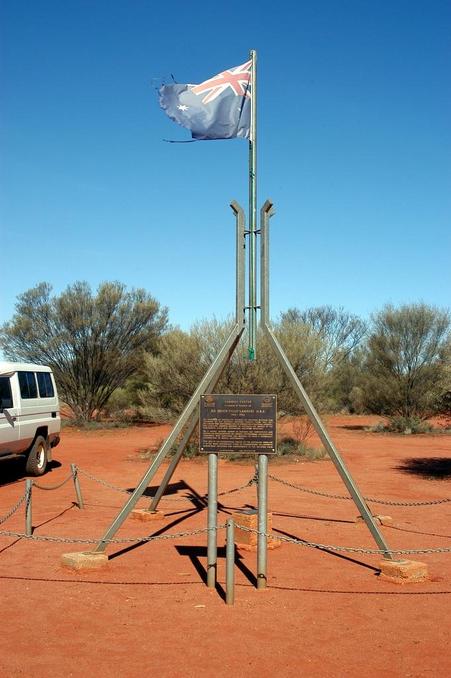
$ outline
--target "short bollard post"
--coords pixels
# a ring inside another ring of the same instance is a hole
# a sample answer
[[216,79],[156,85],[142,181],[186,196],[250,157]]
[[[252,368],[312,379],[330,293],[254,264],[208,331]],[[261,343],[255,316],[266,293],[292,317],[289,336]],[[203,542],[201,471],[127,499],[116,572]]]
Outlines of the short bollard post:
[[26,479],[25,502],[25,533],[28,537],[32,535],[32,489],[33,481],[30,479]]
[[227,521],[226,534],[226,604],[230,605],[234,604],[235,575],[234,571],[235,557],[235,526],[233,518],[229,518]]
[[78,505],[79,509],[84,509],[84,503],[83,499],[79,480],[78,475],[78,469],[76,465],[72,463],[71,465],[71,469],[77,500]]
[[215,453],[208,454],[208,519],[207,554],[207,586],[210,588],[216,588],[217,557],[217,486],[218,482],[217,475],[218,459]]

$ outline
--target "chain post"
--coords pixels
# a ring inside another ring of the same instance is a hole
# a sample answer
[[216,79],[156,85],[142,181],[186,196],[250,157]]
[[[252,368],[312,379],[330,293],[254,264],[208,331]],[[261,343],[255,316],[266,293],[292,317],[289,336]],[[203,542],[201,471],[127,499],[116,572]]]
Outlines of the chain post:
[[73,479],[76,496],[79,509],[84,509],[84,503],[80,485],[78,474],[78,467],[73,462],[71,465],[71,471]]
[[33,531],[32,524],[32,492],[33,480],[27,478],[26,483],[25,497],[26,496],[25,503],[26,501],[25,510],[25,532],[26,536],[31,536]]
[[226,605],[234,605],[235,583],[235,574],[234,570],[235,560],[235,524],[233,518],[228,518],[226,525]]

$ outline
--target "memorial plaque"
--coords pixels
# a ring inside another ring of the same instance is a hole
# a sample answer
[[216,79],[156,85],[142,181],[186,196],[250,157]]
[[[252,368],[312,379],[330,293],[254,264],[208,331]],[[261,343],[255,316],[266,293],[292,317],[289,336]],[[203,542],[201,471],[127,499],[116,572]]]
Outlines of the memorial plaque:
[[224,395],[211,394],[201,396],[200,405],[200,453],[231,453],[276,454],[276,395]]

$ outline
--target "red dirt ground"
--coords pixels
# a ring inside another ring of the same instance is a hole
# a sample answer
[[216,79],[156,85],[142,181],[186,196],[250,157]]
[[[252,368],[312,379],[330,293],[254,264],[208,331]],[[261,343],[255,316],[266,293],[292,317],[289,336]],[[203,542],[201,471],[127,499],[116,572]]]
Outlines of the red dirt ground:
[[[288,544],[269,552],[269,588],[259,592],[254,587],[255,553],[241,553],[236,574],[235,606],[226,606],[219,592],[208,590],[203,581],[207,541],[204,534],[136,546],[109,546],[109,565],[101,571],[78,574],[60,567],[61,553],[90,549],[76,544],[33,542],[0,536],[0,560],[1,600],[0,673],[2,677],[105,676],[217,677],[228,676],[361,676],[443,677],[450,675],[449,650],[449,605],[451,592],[450,553],[406,557],[429,564],[430,581],[401,586],[384,581],[378,576],[379,555],[339,554]],[[371,420],[367,417],[335,417],[328,420],[329,429],[362,492],[367,496],[412,500],[450,497],[451,436],[392,436],[367,433],[361,427]],[[39,482],[51,485],[67,477],[70,463],[123,488],[134,487],[147,467],[137,453],[163,437],[169,427],[148,427],[92,432],[64,430],[61,445],[54,451],[58,465]],[[270,480],[269,493],[274,528],[302,539],[337,545],[375,547],[364,524],[354,522],[357,511],[352,502],[328,499],[300,492]],[[71,482],[54,492],[33,491],[33,516],[34,534],[97,538],[103,534],[126,497],[81,476],[86,508],[81,512],[74,504],[74,491]],[[207,471],[206,461],[183,461],[176,470],[171,493],[161,504],[166,514],[165,522],[145,524],[128,519],[117,536],[143,536],[165,528],[170,532],[189,531],[206,525],[206,510],[196,510],[191,500],[173,501],[189,492],[206,493]],[[392,515],[396,526],[382,528],[391,548],[451,547],[451,502],[431,506],[407,508],[372,505],[375,513]],[[270,464],[270,473],[292,482],[341,494],[344,490],[331,461],[311,463],[278,462]],[[25,489],[18,464],[3,464],[0,470],[0,516],[4,515]],[[253,465],[220,460],[219,471],[220,491],[241,485],[253,475]],[[229,509],[255,504],[255,486],[223,497],[219,521],[224,523]],[[24,531],[23,509],[1,526],[0,530]],[[218,577],[220,586],[224,585],[224,557],[220,550]],[[440,471],[448,474],[448,480],[426,477]],[[219,532],[219,545],[224,543],[224,531]],[[146,506],[149,500],[141,499],[138,506]]]

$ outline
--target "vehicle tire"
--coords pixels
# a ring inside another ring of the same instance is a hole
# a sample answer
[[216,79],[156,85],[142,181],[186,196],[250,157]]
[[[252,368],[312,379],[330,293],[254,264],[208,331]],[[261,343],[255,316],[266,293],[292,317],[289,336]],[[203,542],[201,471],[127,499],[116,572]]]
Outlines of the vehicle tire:
[[37,436],[28,455],[26,463],[26,473],[35,476],[40,476],[44,474],[47,466],[48,458],[48,441],[42,436]]

